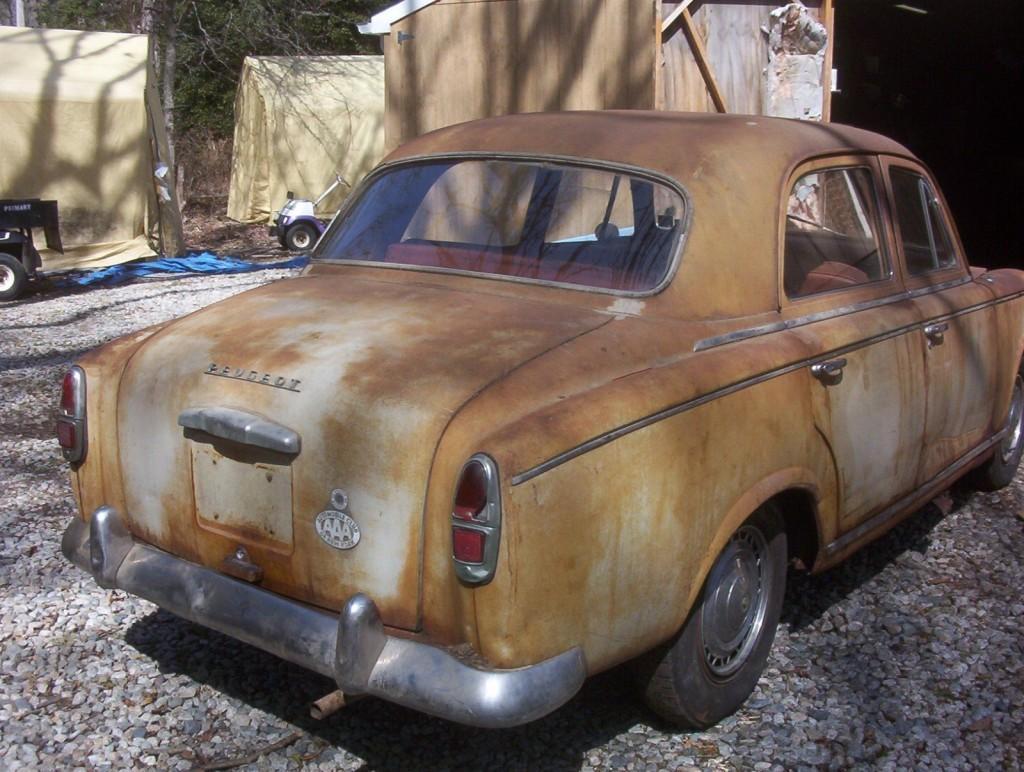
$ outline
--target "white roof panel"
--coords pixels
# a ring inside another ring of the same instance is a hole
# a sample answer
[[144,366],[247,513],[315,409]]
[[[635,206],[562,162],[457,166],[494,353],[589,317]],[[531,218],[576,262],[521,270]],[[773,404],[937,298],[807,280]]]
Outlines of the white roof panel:
[[358,26],[360,33],[368,35],[379,35],[390,34],[391,25],[401,20],[427,6],[433,3],[437,0],[403,0],[370,17],[370,21]]

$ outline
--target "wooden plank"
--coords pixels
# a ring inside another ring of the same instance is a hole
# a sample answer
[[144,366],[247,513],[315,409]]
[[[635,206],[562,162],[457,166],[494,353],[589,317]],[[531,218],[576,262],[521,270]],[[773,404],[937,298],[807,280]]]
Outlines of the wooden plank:
[[[696,63],[690,46],[685,36],[680,34],[669,37],[660,47],[663,61],[659,90],[663,110],[670,111],[703,112],[715,111],[703,78]],[[694,21],[699,31],[706,37],[709,31],[707,26],[708,6],[704,3],[693,14]],[[661,7],[665,18],[674,10],[674,3],[664,2]]]
[[[582,109],[654,109],[656,48],[651,45],[651,32],[657,28],[657,4],[642,3],[642,13],[635,0],[513,0],[474,2],[443,0],[413,14],[392,26],[392,34],[384,39],[387,74],[386,142],[389,148],[431,130],[471,119],[525,112]],[[400,31],[412,36],[399,45],[396,40]]]
[[403,73],[403,64],[390,35],[380,37],[385,63],[385,117],[384,121],[385,141],[385,148],[388,153],[398,146],[405,139],[403,125],[408,100],[404,97],[405,87]]
[[767,24],[772,7],[765,4],[716,2],[705,7],[706,20],[704,37],[710,67],[715,74],[725,102],[732,113],[759,114],[763,109],[764,71],[768,58],[767,38],[762,30]]
[[704,80],[716,110],[721,113],[728,112],[723,95],[708,61],[708,57],[704,41],[696,29],[691,15],[688,10],[684,8],[680,16],[682,29],[690,45],[695,60]]
[[652,43],[654,47],[655,57],[653,64],[652,81],[654,85],[654,109],[660,111],[665,109],[664,74],[665,59],[663,50],[662,25],[659,12],[661,5],[661,0],[651,0],[654,4],[654,13],[653,38]]
[[653,72],[656,50],[650,46],[649,32],[655,23],[656,6],[652,3],[643,5],[641,14],[634,0],[516,0],[520,10],[519,25],[509,31],[516,57],[515,82],[519,97],[516,112],[581,109],[654,109],[655,103]]
[[694,0],[682,0],[678,6],[663,20],[661,28],[662,38],[663,42],[669,38],[674,32],[677,25],[681,23],[683,14],[687,12]]
[[822,122],[831,122],[832,91],[833,87],[832,77],[834,62],[835,40],[835,10],[833,0],[822,0],[820,12],[820,20],[827,27],[828,39],[822,76],[823,94]]

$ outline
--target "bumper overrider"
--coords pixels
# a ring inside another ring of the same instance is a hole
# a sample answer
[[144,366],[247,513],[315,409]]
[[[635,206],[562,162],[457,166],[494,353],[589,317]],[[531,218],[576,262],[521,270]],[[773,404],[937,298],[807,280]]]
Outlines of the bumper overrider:
[[538,664],[512,670],[483,670],[467,665],[438,647],[386,634],[376,604],[363,593],[352,596],[337,615],[318,610],[182,559],[134,539],[113,507],[97,508],[89,522],[74,518],[63,535],[62,552],[70,561],[91,574],[102,588],[120,589],[146,599],[179,616],[244,641],[288,661],[333,678],[345,695],[373,695],[423,712],[468,725],[491,728],[511,727],[538,719],[567,702],[580,688],[587,674],[583,652],[578,646]]

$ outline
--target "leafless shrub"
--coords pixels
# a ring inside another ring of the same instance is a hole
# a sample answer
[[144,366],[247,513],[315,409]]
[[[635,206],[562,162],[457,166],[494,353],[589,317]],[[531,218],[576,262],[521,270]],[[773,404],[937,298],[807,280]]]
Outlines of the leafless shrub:
[[177,146],[178,180],[179,199],[183,208],[191,202],[202,204],[226,202],[231,170],[232,142],[231,138],[220,136],[206,128],[193,128],[179,138]]

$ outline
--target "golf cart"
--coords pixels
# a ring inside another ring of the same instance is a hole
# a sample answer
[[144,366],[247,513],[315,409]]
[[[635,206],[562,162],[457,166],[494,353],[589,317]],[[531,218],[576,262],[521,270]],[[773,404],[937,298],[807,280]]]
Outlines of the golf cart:
[[14,300],[23,293],[30,279],[34,279],[41,266],[41,258],[33,242],[33,228],[43,228],[47,247],[61,253],[63,249],[59,229],[57,201],[34,199],[0,199],[0,302]]
[[291,251],[306,251],[312,248],[326,228],[326,223],[315,215],[316,207],[341,184],[351,187],[344,178],[336,174],[334,182],[314,201],[295,198],[292,191],[287,191],[287,201],[278,214],[269,230],[269,235],[277,237],[282,246]]

